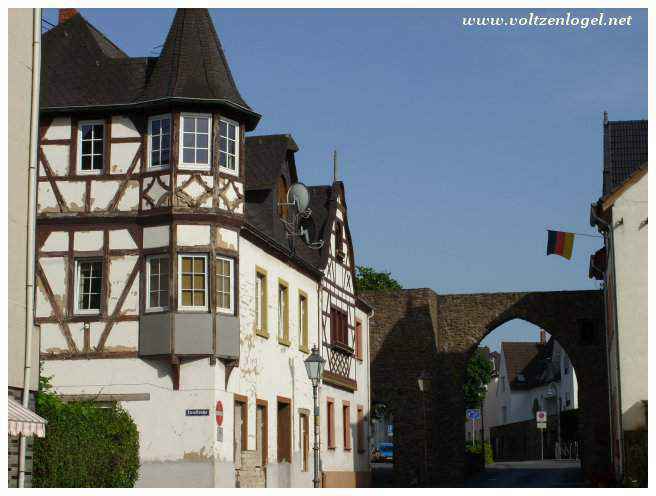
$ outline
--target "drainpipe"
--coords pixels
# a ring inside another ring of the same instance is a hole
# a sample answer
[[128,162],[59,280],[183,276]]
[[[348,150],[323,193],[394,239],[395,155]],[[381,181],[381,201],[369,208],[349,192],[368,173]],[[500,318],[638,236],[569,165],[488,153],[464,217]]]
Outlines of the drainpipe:
[[[37,8],[33,10],[32,72],[32,83],[30,125],[29,166],[28,181],[28,208],[27,237],[26,306],[24,378],[22,400],[22,404],[26,409],[29,405],[30,381],[32,373],[32,348],[34,321],[33,313],[34,305],[34,289],[35,269],[36,199],[37,160],[39,141],[39,99],[41,51],[40,47],[41,29],[41,9]],[[24,487],[25,481],[26,436],[21,435],[19,445],[19,468],[18,487]]]
[[[620,448],[618,453],[619,465],[619,479],[623,479],[623,453],[624,441],[622,417],[621,386],[619,344],[619,325],[617,311],[617,294],[614,243],[614,234],[612,209],[610,223],[606,222],[597,215],[596,206],[591,207],[591,220],[601,228],[607,249],[607,265],[605,273],[605,303],[607,304],[608,298],[612,297],[614,329],[614,334],[616,341],[616,366],[617,388],[617,401],[619,405],[618,418],[619,426],[618,433],[620,441]],[[609,295],[608,286],[609,279],[612,284],[612,294]],[[613,410],[610,400],[610,379],[609,381],[609,409]],[[611,439],[611,454],[615,449],[613,443],[613,439]],[[604,312],[607,316],[607,309],[605,304]],[[607,333],[605,333],[605,338],[607,341]],[[609,419],[612,421],[612,414]]]

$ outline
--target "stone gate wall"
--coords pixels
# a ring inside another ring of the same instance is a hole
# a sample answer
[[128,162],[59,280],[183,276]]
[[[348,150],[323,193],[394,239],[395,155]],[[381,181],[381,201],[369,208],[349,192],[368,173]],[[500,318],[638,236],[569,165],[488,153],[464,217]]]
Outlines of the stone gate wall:
[[[370,325],[372,394],[372,402],[383,402],[391,408],[394,416],[395,478],[397,486],[409,486],[418,479],[422,485],[441,486],[460,486],[464,479],[464,399],[462,389],[465,365],[484,337],[498,327],[513,319],[522,319],[545,329],[561,344],[570,357],[579,381],[579,403],[581,411],[582,465],[587,478],[594,479],[608,474],[609,450],[608,394],[602,298],[600,291],[578,291],[439,295],[429,289],[414,289],[380,293],[366,293],[362,295],[376,309]],[[417,386],[417,377],[424,369],[432,374],[432,391],[428,398],[422,397]],[[428,400],[426,428],[423,424],[424,399]]]

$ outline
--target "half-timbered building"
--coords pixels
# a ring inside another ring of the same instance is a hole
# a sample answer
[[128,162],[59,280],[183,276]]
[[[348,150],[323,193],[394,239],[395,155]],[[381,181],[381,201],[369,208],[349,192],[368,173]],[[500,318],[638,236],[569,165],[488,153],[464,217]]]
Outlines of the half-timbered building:
[[312,486],[312,390],[303,363],[314,346],[327,361],[320,390],[320,444],[322,481],[325,486],[363,486],[369,480],[367,419],[369,412],[368,305],[355,294],[354,261],[344,183],[336,180],[330,185],[309,187],[311,216],[306,227],[311,239],[289,238],[283,223],[291,214],[286,201],[288,186],[300,181],[295,161],[298,146],[290,135],[250,136],[260,118],[239,93],[207,9],[178,9],[159,57],[131,58],[73,9],[61,9],[59,24],[44,34],[37,217],[36,321],[40,326],[43,370],[63,399],[121,403],[136,421],[140,432],[141,486]]

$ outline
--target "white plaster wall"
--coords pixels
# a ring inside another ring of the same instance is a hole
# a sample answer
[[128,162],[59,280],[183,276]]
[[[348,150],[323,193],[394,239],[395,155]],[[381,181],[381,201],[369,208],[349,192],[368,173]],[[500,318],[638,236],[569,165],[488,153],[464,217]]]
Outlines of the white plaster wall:
[[65,338],[58,324],[54,323],[42,323],[40,326],[40,351],[43,353],[68,351],[68,346]]
[[[612,219],[615,227],[614,232],[616,267],[618,336],[619,340],[622,421],[624,430],[632,430],[646,426],[644,408],[641,401],[648,399],[648,309],[647,302],[648,280],[647,276],[648,260],[648,227],[646,223],[648,215],[648,175],[646,174],[626,190],[616,201],[612,209]],[[616,224],[622,220],[621,226]]]
[[37,205],[37,211],[40,213],[59,212],[59,209],[57,200],[51,186],[49,182],[38,182]]
[[64,251],[68,250],[68,232],[64,231],[54,231],[49,234],[44,243],[42,247],[42,252],[57,251]]
[[[114,256],[110,257],[109,270],[109,293],[107,303],[107,308],[110,315],[114,312],[119,299],[127,282],[128,278],[139,258],[136,254],[127,256]],[[138,273],[132,284],[122,307],[121,313],[125,315],[134,315],[138,314],[139,306],[139,293],[138,278]]]
[[118,249],[138,249],[130,233],[127,229],[116,229],[109,231],[109,247],[111,250]]
[[86,185],[84,181],[61,181],[57,181],[57,186],[67,206],[70,211],[80,212],[84,211],[85,205]]
[[103,231],[97,230],[95,231],[76,231],[74,235],[74,249],[77,251],[97,251],[102,249],[103,243]]
[[126,116],[120,115],[112,116],[111,129],[111,134],[113,138],[133,138],[140,137],[140,135],[134,124],[130,118]]
[[217,230],[217,234],[216,238],[217,242],[217,247],[222,249],[227,250],[237,251],[239,247],[238,239],[239,239],[238,233],[236,231],[224,228],[218,227]]
[[64,176],[68,174],[69,162],[69,145],[42,145],[43,153],[48,162],[52,171],[55,176]]
[[[239,279],[241,346],[240,368],[232,372],[227,391],[245,395],[249,398],[248,431],[248,449],[255,450],[255,429],[256,399],[268,400],[268,459],[271,470],[277,470],[277,395],[292,400],[292,462],[299,457],[299,408],[313,410],[312,390],[303,361],[309,356],[299,349],[298,306],[298,289],[306,293],[308,300],[308,341],[310,349],[318,344],[317,295],[317,282],[291,268],[283,262],[267,254],[245,239],[240,239]],[[266,270],[268,279],[268,339],[254,335],[255,306],[254,297],[256,265]],[[277,337],[277,302],[278,278],[284,279],[288,285],[290,310],[289,317],[289,330],[290,346],[279,344]],[[311,471],[299,473],[296,466],[295,480],[311,481]],[[273,483],[278,479],[272,478],[269,482]]]
[[[139,428],[141,470],[137,487],[206,487],[212,485],[234,487],[234,473],[232,469],[231,418],[227,415],[224,423],[224,443],[216,442],[216,422],[214,416],[214,406],[219,398],[223,403],[226,412],[232,411],[232,395],[221,391],[224,379],[223,367],[219,361],[212,367],[207,359],[186,360],[181,364],[180,391],[172,391],[171,366],[164,360],[135,359],[116,359],[61,361],[44,361],[44,374],[53,376],[54,390],[61,394],[112,394],[149,393],[151,398],[146,401],[126,401],[121,404],[130,414]],[[210,416],[185,416],[185,409],[210,409]],[[129,322],[120,323],[120,333],[129,332]]]
[[[126,174],[135,156],[141,145],[141,143],[111,143],[111,159],[110,174]],[[139,172],[139,163],[135,167],[135,171]]]
[[98,211],[107,210],[120,185],[120,180],[114,181],[92,181],[91,184],[90,203],[92,211]]
[[177,244],[181,246],[191,246],[210,245],[210,225],[177,225]]
[[71,119],[68,117],[58,117],[53,119],[46,132],[44,138],[49,140],[71,139]]
[[117,205],[117,209],[120,211],[130,211],[137,210],[139,205],[139,181],[135,180],[130,180],[127,185]]
[[161,225],[163,226],[143,227],[143,245],[144,249],[164,247],[169,245],[170,233],[170,225]]

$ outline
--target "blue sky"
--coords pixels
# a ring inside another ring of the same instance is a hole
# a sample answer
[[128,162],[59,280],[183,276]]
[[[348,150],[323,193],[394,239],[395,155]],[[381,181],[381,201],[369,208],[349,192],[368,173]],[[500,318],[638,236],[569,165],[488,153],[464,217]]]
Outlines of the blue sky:
[[[355,245],[357,263],[391,271],[404,287],[429,287],[440,293],[581,289],[597,287],[587,276],[589,255],[602,244],[599,239],[576,237],[572,261],[546,255],[546,228],[594,234],[588,223],[589,205],[600,196],[602,159],[602,112],[607,109],[611,121],[647,118],[647,10],[605,10],[606,15],[632,15],[631,27],[581,29],[569,27],[463,28],[462,15],[564,15],[565,10],[304,10],[214,9],[210,10],[241,93],[252,108],[264,116],[255,134],[291,132],[301,148],[297,155],[300,177],[307,184],[328,184],[332,172],[331,151],[338,148],[341,179],[346,182],[350,225]],[[163,42],[174,14],[172,9],[81,9],[84,16],[132,56],[145,56]],[[499,340],[538,340],[533,326],[513,321],[489,336],[485,343],[497,349]],[[571,14],[596,16],[601,10],[570,9]],[[46,19],[56,23],[56,10],[45,12]]]

